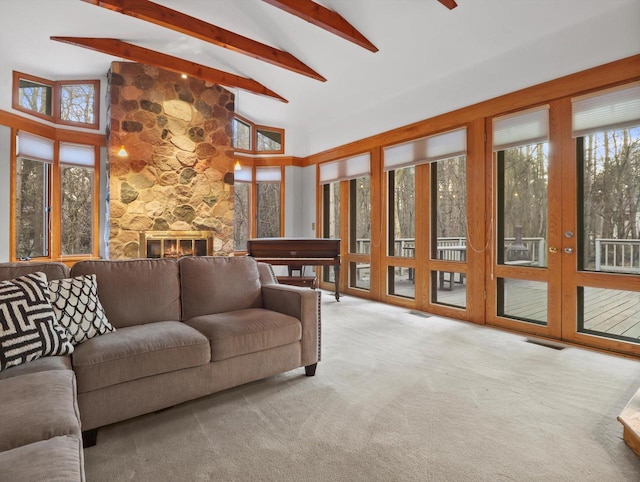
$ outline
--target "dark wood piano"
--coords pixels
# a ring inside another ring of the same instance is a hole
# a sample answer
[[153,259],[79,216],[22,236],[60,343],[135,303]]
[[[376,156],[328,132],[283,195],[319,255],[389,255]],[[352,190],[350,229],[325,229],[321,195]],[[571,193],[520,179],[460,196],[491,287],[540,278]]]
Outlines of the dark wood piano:
[[290,275],[292,270],[300,269],[304,266],[334,266],[335,274],[335,299],[339,301],[340,250],[340,239],[312,238],[256,238],[247,240],[247,247],[248,255],[253,256],[256,260],[274,265],[284,265],[289,267],[289,277],[278,277],[279,282],[297,284],[295,278]]

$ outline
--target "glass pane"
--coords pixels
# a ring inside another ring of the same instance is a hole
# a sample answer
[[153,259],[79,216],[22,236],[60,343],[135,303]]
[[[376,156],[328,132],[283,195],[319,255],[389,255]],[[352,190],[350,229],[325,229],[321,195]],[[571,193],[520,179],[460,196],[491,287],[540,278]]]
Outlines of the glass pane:
[[410,166],[405,168],[398,169],[389,172],[389,233],[390,237],[388,247],[390,256],[415,258],[415,166]]
[[52,86],[50,85],[41,84],[25,79],[19,79],[19,103],[21,107],[43,114],[47,116],[52,116]]
[[600,288],[578,287],[578,331],[586,333],[601,335],[611,338],[621,339],[638,343],[640,339],[640,292],[626,291]]
[[257,183],[257,237],[280,237],[280,183]]
[[282,150],[282,132],[278,131],[274,131],[263,129],[256,129],[256,151],[278,151]]
[[72,255],[91,254],[93,250],[92,241],[93,201],[93,180],[94,172],[93,168],[69,166],[61,166],[62,187],[62,201],[61,224],[62,243],[61,248],[62,255]]
[[364,289],[368,290],[370,287],[370,264],[366,263],[356,263],[352,262],[348,264],[350,268],[349,285],[350,287]]
[[578,140],[578,156],[582,161],[582,200],[578,202],[581,210],[581,270],[640,274],[640,127],[592,134]]
[[548,216],[547,204],[548,196],[548,142],[507,149],[498,153],[498,258],[498,264],[543,267],[547,266],[546,255]]
[[359,178],[350,181],[350,207],[349,211],[350,219],[350,252],[360,254],[370,254],[370,212],[371,208],[370,195],[370,178],[367,176]]
[[434,303],[462,308],[466,308],[466,277],[465,273],[457,272],[431,271],[431,294],[431,302]]
[[388,269],[388,294],[414,299],[415,299],[414,268],[389,266]]
[[[340,237],[340,181],[323,185],[323,237],[336,239]],[[333,266],[323,268],[323,280],[326,282],[335,282],[335,275]]]
[[251,150],[251,129],[250,125],[234,117],[232,124],[233,134],[233,146],[238,149]]
[[18,158],[16,164],[16,258],[25,258],[48,256],[49,206],[49,187],[50,165],[46,163],[22,158]]
[[431,165],[432,185],[432,199],[433,227],[432,232],[437,241],[431,245],[435,247],[432,257],[436,259],[460,261],[466,261],[466,155],[436,162]]
[[234,182],[234,250],[243,251],[247,249],[247,240],[250,232],[249,227],[250,198],[251,188],[251,183]]
[[498,316],[501,316],[543,325],[547,325],[547,283],[534,281],[503,278],[498,278]]
[[60,90],[60,119],[67,121],[80,123],[93,124],[95,121],[95,88],[94,84],[62,84]]

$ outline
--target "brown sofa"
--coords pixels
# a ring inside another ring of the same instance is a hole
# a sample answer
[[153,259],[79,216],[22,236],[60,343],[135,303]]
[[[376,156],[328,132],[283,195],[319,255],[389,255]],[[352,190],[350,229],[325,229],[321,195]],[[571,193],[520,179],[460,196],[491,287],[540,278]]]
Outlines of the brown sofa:
[[[96,274],[99,298],[109,321],[117,329],[77,345],[71,357],[45,357],[0,372],[0,474],[12,469],[10,480],[32,480],[45,473],[47,480],[83,480],[82,436],[85,447],[95,444],[98,427],[175,405],[182,402],[303,366],[308,377],[314,375],[319,356],[320,326],[319,291],[277,284],[270,267],[249,257],[186,257],[179,259],[101,260],[77,262],[70,271],[62,263],[0,263],[0,280],[15,278],[28,272],[44,271],[50,280],[90,274]],[[60,476],[46,471],[57,464]]]

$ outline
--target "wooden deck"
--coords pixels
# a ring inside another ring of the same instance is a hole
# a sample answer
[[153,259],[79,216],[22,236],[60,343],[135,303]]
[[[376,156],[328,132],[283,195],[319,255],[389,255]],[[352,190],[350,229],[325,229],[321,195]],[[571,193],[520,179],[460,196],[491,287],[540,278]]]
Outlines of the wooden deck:
[[[627,339],[640,341],[640,292],[622,291],[598,288],[584,287],[584,317],[583,330],[597,334],[621,336]],[[505,298],[504,315],[519,319],[533,320],[547,324],[547,287],[545,283],[510,279],[505,287]],[[454,283],[454,288],[451,292],[447,289],[437,289],[435,302],[464,308],[466,304],[466,284]],[[410,297],[414,297],[414,288],[411,281],[396,276],[396,294]]]

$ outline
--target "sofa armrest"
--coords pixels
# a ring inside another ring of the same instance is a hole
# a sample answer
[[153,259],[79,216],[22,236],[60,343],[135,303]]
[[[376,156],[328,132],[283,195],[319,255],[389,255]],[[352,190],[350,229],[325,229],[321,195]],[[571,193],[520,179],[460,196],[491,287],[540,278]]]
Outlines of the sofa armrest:
[[277,284],[262,285],[263,304],[264,308],[291,316],[300,320],[302,325],[301,360],[303,366],[312,365],[320,361],[321,336],[320,291],[301,287]]

